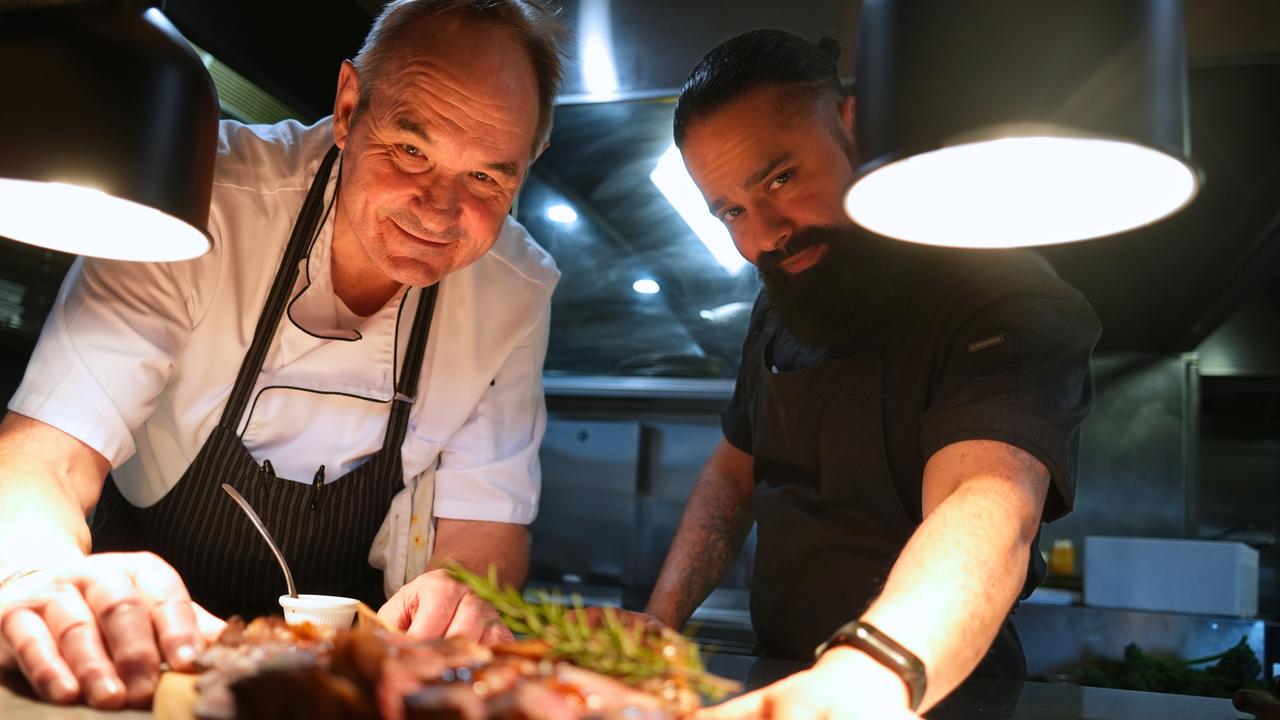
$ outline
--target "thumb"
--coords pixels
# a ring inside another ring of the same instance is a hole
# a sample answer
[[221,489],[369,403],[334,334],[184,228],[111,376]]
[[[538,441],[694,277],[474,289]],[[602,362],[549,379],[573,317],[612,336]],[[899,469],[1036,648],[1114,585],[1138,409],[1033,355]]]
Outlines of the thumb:
[[377,610],[377,615],[380,621],[400,632],[406,631],[411,623],[413,615],[411,609],[407,607],[406,598],[411,596],[406,591],[409,586],[402,587],[385,603]]
[[226,622],[214,615],[197,603],[191,603],[195,613],[197,628],[201,637],[209,644],[215,643],[226,626]]

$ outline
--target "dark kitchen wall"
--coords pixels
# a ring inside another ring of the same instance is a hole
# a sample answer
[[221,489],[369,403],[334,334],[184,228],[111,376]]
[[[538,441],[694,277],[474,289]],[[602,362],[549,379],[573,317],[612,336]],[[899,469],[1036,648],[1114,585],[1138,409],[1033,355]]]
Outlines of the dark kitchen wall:
[[7,400],[17,388],[38,335],[54,302],[62,279],[75,257],[0,238],[0,396]]
[[1280,283],[1273,283],[1247,301],[1204,341],[1198,351],[1201,362],[1201,494],[1198,536],[1250,543],[1261,552],[1260,606],[1273,617],[1280,617],[1280,416]]

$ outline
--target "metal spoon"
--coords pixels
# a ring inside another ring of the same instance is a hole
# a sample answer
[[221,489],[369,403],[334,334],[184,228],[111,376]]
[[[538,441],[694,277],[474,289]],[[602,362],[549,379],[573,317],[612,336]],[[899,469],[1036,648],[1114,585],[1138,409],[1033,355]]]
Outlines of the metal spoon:
[[245,513],[266,542],[278,561],[285,577],[289,596],[296,599],[298,595],[290,569],[282,553],[261,519],[241,494],[235,488],[224,482],[222,487],[240,507]]

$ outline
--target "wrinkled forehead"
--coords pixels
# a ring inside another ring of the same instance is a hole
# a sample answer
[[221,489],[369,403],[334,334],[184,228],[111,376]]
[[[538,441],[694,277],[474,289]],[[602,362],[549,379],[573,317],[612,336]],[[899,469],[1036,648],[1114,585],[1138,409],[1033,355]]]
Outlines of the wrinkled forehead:
[[384,106],[423,103],[423,111],[432,111],[455,117],[460,123],[470,119],[486,124],[498,124],[514,132],[528,135],[528,145],[532,144],[538,120],[539,104],[538,82],[532,59],[525,43],[517,31],[488,19],[457,11],[452,11],[419,19],[411,25],[392,47],[376,80],[373,102]]

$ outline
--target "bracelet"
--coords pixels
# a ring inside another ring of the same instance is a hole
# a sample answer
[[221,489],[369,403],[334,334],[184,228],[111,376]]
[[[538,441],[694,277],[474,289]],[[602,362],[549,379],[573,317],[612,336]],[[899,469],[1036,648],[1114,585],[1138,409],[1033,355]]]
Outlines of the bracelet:
[[41,571],[41,568],[35,568],[16,571],[4,577],[0,582],[0,592],[9,585],[29,576]]
[[908,702],[911,712],[917,710],[922,702],[927,688],[927,677],[925,667],[920,659],[900,644],[868,623],[856,620],[841,627],[826,641],[815,650],[815,659],[819,658],[828,650],[836,646],[848,646],[861,651],[899,676],[908,688]]

